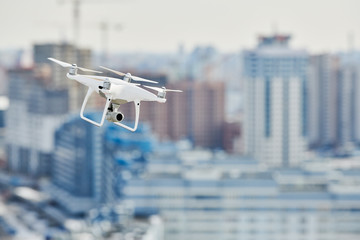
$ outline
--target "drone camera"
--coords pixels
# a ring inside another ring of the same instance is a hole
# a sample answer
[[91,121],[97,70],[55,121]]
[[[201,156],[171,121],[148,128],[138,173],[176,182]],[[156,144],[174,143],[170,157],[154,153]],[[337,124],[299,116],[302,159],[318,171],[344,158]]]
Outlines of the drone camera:
[[115,122],[120,122],[124,119],[124,115],[120,112],[108,112],[106,116],[106,118],[108,121]]
[[116,116],[116,120],[120,122],[121,121],[122,121],[124,117],[122,113],[117,113]]

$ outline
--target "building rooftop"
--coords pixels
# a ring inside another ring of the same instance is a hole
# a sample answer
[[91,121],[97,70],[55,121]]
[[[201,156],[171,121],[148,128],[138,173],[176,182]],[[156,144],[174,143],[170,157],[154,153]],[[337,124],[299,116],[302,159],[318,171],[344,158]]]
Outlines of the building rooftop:
[[278,46],[287,47],[290,39],[291,39],[291,35],[279,34],[275,34],[273,35],[260,35],[258,38],[259,43],[258,44],[259,47],[272,46]]

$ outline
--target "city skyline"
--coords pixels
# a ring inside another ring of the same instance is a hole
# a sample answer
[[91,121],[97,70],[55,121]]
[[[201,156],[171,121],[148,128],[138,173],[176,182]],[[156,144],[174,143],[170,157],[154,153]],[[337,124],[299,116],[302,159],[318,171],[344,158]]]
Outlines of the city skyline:
[[[122,54],[121,62],[133,67],[131,72],[143,70],[142,77],[158,81],[170,89],[183,89],[183,94],[169,94],[165,105],[142,105],[139,129],[134,133],[109,123],[99,128],[83,121],[76,110],[84,86],[76,87],[64,79],[66,71],[45,59],[48,55],[68,61],[75,59],[80,66],[88,66],[94,57],[92,49],[79,48],[70,44],[34,44],[34,65],[27,68],[15,68],[22,65],[15,61],[14,69],[4,67],[4,79],[9,106],[0,110],[0,236],[38,240],[46,238],[79,240],[92,239],[152,239],[165,240],[200,239],[262,239],[268,236],[273,239],[358,239],[360,218],[359,168],[360,125],[355,124],[360,115],[357,90],[360,83],[360,53],[313,55],[303,49],[287,45],[291,36],[283,34],[264,35],[257,47],[248,48],[240,54],[221,54],[211,46],[197,47],[191,52],[180,52],[172,55],[160,54],[129,54]],[[226,106],[231,104],[228,97],[230,93],[242,97],[233,99],[235,109],[229,117],[225,116]],[[94,120],[102,116],[102,112],[86,110],[86,116]],[[139,232],[136,223],[137,216],[149,223]],[[313,149],[309,148],[306,136],[310,128],[313,133]],[[125,119],[135,114],[122,108]],[[1,54],[7,64],[11,61]]]
[[[331,52],[348,50],[351,44],[356,49],[360,44],[360,30],[356,24],[360,19],[356,10],[360,3],[354,0],[341,1],[287,1],[283,0],[242,2],[231,0],[221,4],[217,0],[209,1],[200,0],[196,2],[184,1],[172,3],[162,0],[148,1],[113,1],[109,0],[101,4],[91,1],[82,0],[80,6],[80,29],[78,42],[81,46],[101,50],[103,46],[100,27],[100,22],[105,21],[111,24],[112,28],[108,33],[108,50],[117,51],[174,52],[181,43],[189,50],[197,45],[213,45],[223,51],[235,51],[254,46],[254,37],[261,33],[267,34],[271,32],[288,33],[294,35],[292,47],[305,48],[313,52]],[[0,49],[13,48],[23,48],[30,49],[31,44],[48,42],[73,41],[72,16],[72,1],[46,1],[36,0],[29,2],[20,2],[23,7],[19,8],[20,0],[12,1],[4,0],[0,12],[0,20],[3,31],[12,34],[4,34],[0,42]],[[113,29],[117,23],[123,26],[121,31]]]

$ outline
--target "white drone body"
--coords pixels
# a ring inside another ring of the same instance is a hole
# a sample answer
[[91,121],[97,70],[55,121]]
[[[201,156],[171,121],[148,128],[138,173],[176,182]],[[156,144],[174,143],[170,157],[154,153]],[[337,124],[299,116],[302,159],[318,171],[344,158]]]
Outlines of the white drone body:
[[[83,71],[102,73],[101,72],[79,67],[75,64],[66,63],[53,58],[47,58],[50,60],[64,67],[70,68],[67,74],[68,78],[76,81],[88,87],[88,90],[81,108],[80,115],[81,118],[99,127],[103,125],[105,118],[115,124],[131,131],[135,131],[138,125],[140,110],[140,101],[154,101],[162,103],[166,102],[165,96],[167,91],[181,92],[181,90],[172,90],[164,88],[145,86],[145,87],[158,91],[158,96],[138,86],[141,84],[131,83],[131,80],[138,81],[156,83],[157,82],[133,76],[129,73],[125,74],[108,68],[102,67],[102,68],[124,77],[123,79],[92,75],[83,75],[77,74],[77,70],[79,69]],[[103,112],[102,117],[100,122],[96,122],[84,116],[84,110],[90,97],[93,92],[95,92],[106,99],[106,103]],[[135,108],[135,123],[133,127],[130,127],[120,122],[125,118],[119,110],[120,104],[126,103],[128,102],[134,102]]]

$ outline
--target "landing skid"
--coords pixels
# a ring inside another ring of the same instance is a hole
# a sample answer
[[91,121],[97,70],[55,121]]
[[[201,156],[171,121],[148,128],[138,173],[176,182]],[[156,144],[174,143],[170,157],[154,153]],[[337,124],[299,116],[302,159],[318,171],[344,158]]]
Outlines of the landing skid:
[[114,124],[115,124],[129,130],[134,132],[137,129],[139,117],[140,107],[140,101],[134,101],[135,111],[135,123],[133,128],[132,126],[132,128],[122,123],[118,122],[114,122]]
[[[84,120],[96,126],[101,127],[103,124],[110,105],[112,100],[112,98],[108,97],[106,98],[106,102],[102,116],[100,123],[94,121],[84,116],[84,110],[91,95],[94,91],[93,89],[89,88],[86,95],[80,111],[80,117]],[[140,107],[140,101],[135,100],[134,102],[135,108],[135,122],[134,127],[130,127],[122,123],[118,122],[114,122],[114,124],[115,124],[126,129],[134,132],[137,129],[139,117]]]

